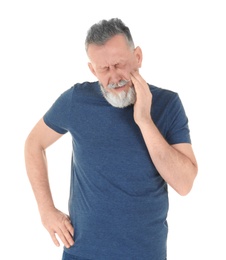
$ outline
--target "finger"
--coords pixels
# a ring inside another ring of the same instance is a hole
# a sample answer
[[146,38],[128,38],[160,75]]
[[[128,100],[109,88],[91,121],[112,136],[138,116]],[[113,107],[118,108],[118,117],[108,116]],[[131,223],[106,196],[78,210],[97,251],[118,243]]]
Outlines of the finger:
[[73,235],[74,237],[74,229],[68,220],[67,221],[66,219],[65,224],[62,228],[62,231],[66,239],[71,246],[74,244]]
[[145,86],[148,84],[146,82],[141,75],[140,75],[138,71],[133,72],[131,74],[131,78],[137,83],[138,83],[143,86]]
[[54,244],[58,247],[60,246],[60,244],[57,238],[56,239],[56,235],[55,232],[49,232],[51,237]]
[[67,232],[65,228],[64,230],[58,229],[60,230],[56,230],[58,231],[56,232],[62,242],[66,248],[70,248],[71,244],[72,245],[74,244],[69,242],[70,241],[67,241],[71,239],[73,241],[70,235],[68,231]]
[[139,87],[140,83],[132,73],[131,75],[131,80],[134,86],[136,92],[139,91]]
[[65,223],[65,225],[67,229],[70,233],[73,238],[74,235],[74,229],[72,225],[70,220],[66,220]]
[[138,77],[139,76],[134,76],[134,74],[131,74],[131,80],[134,86],[136,92],[140,91],[141,87],[142,89],[142,84]]
[[138,71],[135,71],[131,72],[131,77],[138,82],[142,81],[141,80],[141,77]]
[[[135,89],[137,93],[139,92],[144,95],[150,95],[151,92],[149,86],[145,80],[143,79],[139,73],[135,72],[135,74],[131,74],[131,79],[134,85]],[[137,74],[136,75],[136,76],[133,75]]]
[[74,233],[74,230],[69,220],[68,219],[64,221],[64,225],[63,225],[60,227],[63,235],[64,235],[65,240],[66,239],[70,246],[72,246],[74,243],[73,237]]
[[138,97],[144,95],[145,95],[146,91],[147,91],[146,88],[145,84],[142,84],[138,79],[133,76],[131,76],[131,79],[133,83],[133,85],[135,89],[136,93],[138,96]]

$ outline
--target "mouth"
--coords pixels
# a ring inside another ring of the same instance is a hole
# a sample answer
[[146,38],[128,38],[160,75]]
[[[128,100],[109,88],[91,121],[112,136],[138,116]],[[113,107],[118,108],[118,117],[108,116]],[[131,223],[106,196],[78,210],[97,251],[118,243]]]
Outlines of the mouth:
[[126,84],[122,86],[118,86],[113,89],[114,90],[118,92],[118,91],[122,91],[126,89],[127,88],[127,84]]
[[115,84],[110,84],[109,83],[108,88],[116,91],[121,91],[127,88],[128,84],[130,81],[131,80],[121,80],[119,83]]
[[128,82],[130,82],[130,80],[122,80],[118,83],[118,87],[122,87],[126,85],[127,85]]

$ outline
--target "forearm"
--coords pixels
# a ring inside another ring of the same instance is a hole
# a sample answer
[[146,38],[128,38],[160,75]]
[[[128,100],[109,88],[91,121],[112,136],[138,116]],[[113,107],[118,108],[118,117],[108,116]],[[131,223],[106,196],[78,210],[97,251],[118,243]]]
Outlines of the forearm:
[[195,160],[193,161],[185,154],[179,151],[172,146],[168,144],[157,128],[151,118],[149,121],[141,124],[139,126],[148,150],[151,158],[155,166],[159,173],[165,181],[181,195],[186,195],[190,190],[197,172],[197,166]]
[[48,175],[47,161],[46,158],[45,150],[43,149],[39,146],[33,141],[28,139],[26,142],[25,147],[25,159],[27,174],[33,190],[38,206],[40,213],[40,214],[46,210],[54,207],[54,205],[53,201],[49,184]]

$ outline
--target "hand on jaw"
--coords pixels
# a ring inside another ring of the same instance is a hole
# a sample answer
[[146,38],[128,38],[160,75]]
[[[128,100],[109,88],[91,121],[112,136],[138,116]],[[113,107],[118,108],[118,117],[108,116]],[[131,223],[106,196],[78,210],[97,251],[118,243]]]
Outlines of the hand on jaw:
[[139,73],[138,71],[133,71],[135,72],[131,72],[131,80],[134,86],[134,87],[136,94],[136,101],[134,105],[134,119],[138,126],[140,126],[143,124],[150,123],[151,119],[151,114],[150,116],[152,101],[152,93],[151,93],[148,85],[146,82]]

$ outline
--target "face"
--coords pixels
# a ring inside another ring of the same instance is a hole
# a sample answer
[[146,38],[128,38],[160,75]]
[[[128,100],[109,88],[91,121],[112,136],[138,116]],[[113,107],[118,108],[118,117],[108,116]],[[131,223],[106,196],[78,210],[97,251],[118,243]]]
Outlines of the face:
[[103,93],[106,99],[114,106],[120,107],[124,107],[130,104],[135,102],[135,92],[130,79],[130,73],[137,70],[141,67],[142,57],[142,53],[140,48],[131,49],[123,35],[116,35],[108,41],[103,45],[99,46],[94,44],[89,45],[87,52],[90,60],[89,64],[88,64],[91,71],[98,79]]

